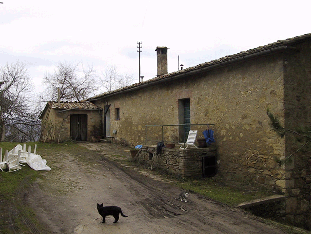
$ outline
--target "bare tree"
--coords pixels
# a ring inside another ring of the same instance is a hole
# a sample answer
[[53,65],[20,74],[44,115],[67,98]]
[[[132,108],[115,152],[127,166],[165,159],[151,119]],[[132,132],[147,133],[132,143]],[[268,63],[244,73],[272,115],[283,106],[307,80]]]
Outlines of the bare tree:
[[104,91],[110,91],[114,90],[130,85],[133,81],[133,80],[132,76],[128,75],[122,75],[118,73],[116,67],[112,66],[108,68],[107,68],[103,75],[102,79],[102,83],[104,88]]
[[81,64],[72,65],[67,63],[59,63],[56,70],[54,74],[46,74],[45,81],[48,87],[47,88],[46,93],[50,93],[51,95],[50,99],[54,100],[58,100],[59,97],[61,101],[80,101],[87,98],[91,95],[94,95],[94,93],[97,89],[96,80],[96,76],[92,68],[89,68],[85,70]]
[[[9,140],[15,139],[18,140],[22,139],[27,140],[33,139],[36,137],[31,133],[34,131],[29,131],[29,126],[34,126],[38,127],[39,125],[37,118],[34,113],[30,109],[28,104],[30,100],[29,96],[31,87],[29,82],[29,78],[25,64],[18,62],[12,64],[8,64],[1,68],[0,69],[0,103],[1,107],[0,122],[0,131],[1,141],[3,141],[7,136]],[[32,135],[30,138],[30,134]]]

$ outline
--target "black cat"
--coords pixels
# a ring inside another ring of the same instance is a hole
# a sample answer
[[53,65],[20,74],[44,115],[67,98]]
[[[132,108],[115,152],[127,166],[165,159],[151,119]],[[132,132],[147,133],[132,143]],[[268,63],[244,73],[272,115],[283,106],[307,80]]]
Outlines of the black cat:
[[105,223],[105,217],[109,215],[112,215],[115,219],[114,223],[116,223],[119,219],[119,214],[124,217],[129,217],[125,215],[122,212],[121,208],[117,206],[103,206],[103,202],[102,204],[98,204],[97,202],[97,207],[99,214],[103,217],[103,221],[101,222]]

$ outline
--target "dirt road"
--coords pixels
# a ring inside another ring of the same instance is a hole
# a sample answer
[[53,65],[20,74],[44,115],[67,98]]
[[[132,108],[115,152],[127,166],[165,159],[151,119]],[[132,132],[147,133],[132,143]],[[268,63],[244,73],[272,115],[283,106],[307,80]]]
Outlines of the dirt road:
[[[151,178],[148,174],[139,172],[127,167],[123,167],[106,159],[114,155],[129,155],[123,147],[111,144],[97,143],[81,143],[91,151],[81,150],[81,154],[86,154],[87,162],[80,161],[81,155],[59,152],[52,155],[41,154],[47,161],[52,170],[43,174],[44,178],[39,180],[25,196],[25,201],[32,206],[40,219],[45,225],[45,233],[74,233],[78,234],[117,233],[197,233],[261,233],[283,233],[282,231],[261,222],[257,219],[239,210],[220,205],[191,193],[187,203],[176,199],[181,191],[168,182],[155,178]],[[121,207],[123,211],[128,217],[120,217],[119,223],[113,224],[113,217],[108,217],[105,224],[101,223],[102,220],[96,209],[96,203],[104,203],[104,205],[116,205]]]

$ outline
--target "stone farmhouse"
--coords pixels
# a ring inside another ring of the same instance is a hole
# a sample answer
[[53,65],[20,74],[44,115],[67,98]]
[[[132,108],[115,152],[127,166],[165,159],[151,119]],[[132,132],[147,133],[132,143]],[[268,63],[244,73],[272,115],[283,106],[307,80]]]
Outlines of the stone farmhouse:
[[65,141],[69,139],[79,141],[89,141],[101,135],[101,119],[102,109],[92,103],[88,102],[53,102],[51,101],[46,104],[45,108],[39,117],[42,121],[41,128],[41,135],[40,140],[44,142],[49,142],[53,141],[60,142]]
[[[157,77],[146,81],[92,97],[85,102],[94,105],[91,109],[76,110],[72,108],[68,110],[62,109],[61,104],[49,103],[43,113],[42,118],[53,111],[59,120],[54,122],[55,126],[61,123],[68,127],[62,128],[65,138],[70,138],[71,115],[82,114],[87,115],[87,127],[96,126],[102,130],[102,136],[118,142],[134,145],[153,145],[160,141],[172,143],[184,142],[189,129],[196,129],[200,139],[202,131],[208,128],[213,128],[217,153],[217,174],[226,180],[261,186],[286,194],[286,217],[290,222],[311,229],[311,154],[300,148],[304,144],[296,141],[297,135],[288,131],[283,138],[274,131],[266,111],[270,111],[280,121],[281,125],[293,132],[310,126],[311,108],[311,33],[301,36],[279,41],[168,74],[167,69],[167,47],[157,47]],[[90,140],[91,134],[88,128],[86,139]],[[279,162],[288,158],[284,164]]]

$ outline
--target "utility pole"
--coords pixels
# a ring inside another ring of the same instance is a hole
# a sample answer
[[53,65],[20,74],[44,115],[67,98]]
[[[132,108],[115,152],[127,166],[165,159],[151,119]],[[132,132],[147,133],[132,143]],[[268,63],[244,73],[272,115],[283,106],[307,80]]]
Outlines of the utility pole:
[[140,66],[140,53],[143,51],[139,50],[142,48],[141,44],[143,43],[141,42],[137,42],[138,46],[137,45],[138,51],[137,51],[139,54],[139,83],[141,83]]

